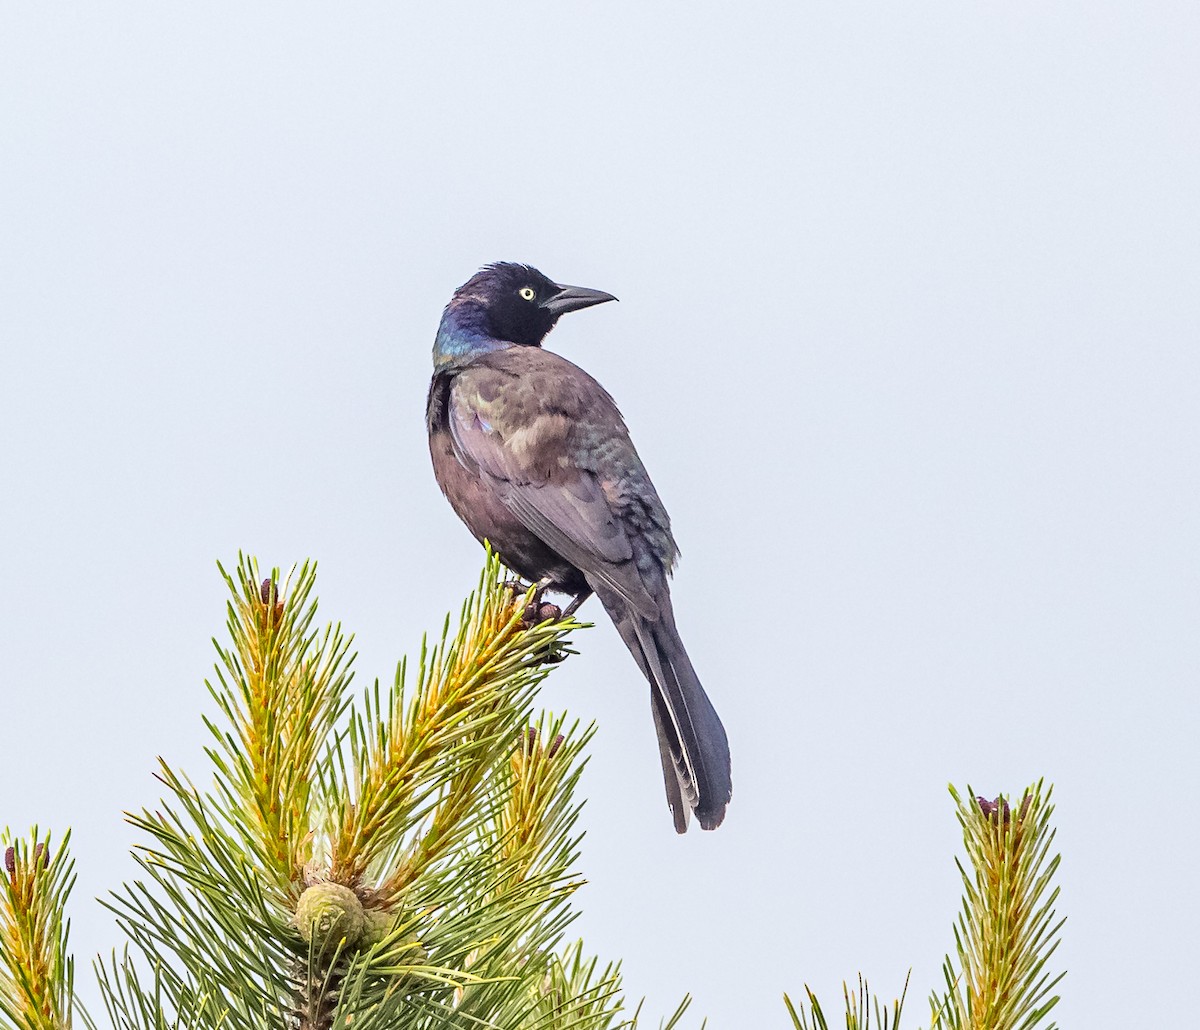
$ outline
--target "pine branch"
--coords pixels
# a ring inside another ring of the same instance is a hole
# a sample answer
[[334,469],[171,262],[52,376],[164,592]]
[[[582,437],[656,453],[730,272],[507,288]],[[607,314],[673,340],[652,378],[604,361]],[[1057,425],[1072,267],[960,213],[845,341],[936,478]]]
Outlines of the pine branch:
[[[552,960],[543,980],[533,988],[534,1004],[512,1025],[523,1030],[638,1030],[640,1005],[628,1019],[622,1018],[625,1010],[620,963],[612,963],[601,969],[598,960],[584,956],[582,942],[576,942]],[[690,997],[684,999],[673,1015],[660,1024],[661,1030],[671,1030],[677,1026],[690,1005]]]
[[[1060,999],[1050,993],[1066,973],[1050,974],[1047,966],[1058,945],[1063,920],[1054,920],[1058,886],[1051,886],[1060,858],[1049,854],[1053,840],[1051,792],[1041,781],[1026,791],[1015,815],[1004,796],[990,802],[980,797],[965,803],[952,786],[970,868],[955,860],[964,885],[963,910],[954,928],[957,960],[946,957],[943,968],[947,992],[930,998],[932,1030],[1054,1030],[1054,1025],[1042,1022]],[[897,1030],[907,990],[890,1006],[881,1006],[860,975],[857,996],[844,983],[845,1019],[847,1030],[868,1030],[873,1019],[878,1030]],[[828,1030],[829,1024],[816,996],[806,987],[807,1002],[798,1008],[785,993],[784,1001],[796,1030]]]
[[1050,885],[1059,864],[1059,855],[1048,855],[1055,834],[1050,824],[1052,790],[1039,781],[1025,792],[1015,813],[1002,795],[991,802],[979,797],[965,802],[952,787],[971,869],[958,863],[964,886],[964,905],[955,929],[957,962],[947,957],[944,964],[947,993],[931,1000],[936,1027],[957,1030],[1025,1030],[1039,1025],[1060,999],[1050,993],[1066,973],[1051,974],[1047,966],[1059,943],[1059,932],[1065,920],[1054,918],[1059,887]]
[[[874,1015],[874,1026],[879,1030],[895,1030],[899,1025],[908,986],[907,978],[900,998],[893,1001],[891,1006],[881,1005],[878,995],[872,995],[868,982],[859,974],[858,991],[855,995],[848,985],[843,982],[843,992],[845,1008],[845,1023],[847,1030],[870,1030]],[[785,993],[784,1002],[796,1030],[828,1030],[828,1022],[815,994],[806,985],[807,1007],[796,1008],[789,996]]]
[[343,636],[339,627],[328,627],[321,635],[310,629],[316,617],[316,602],[309,599],[315,580],[315,565],[303,564],[285,589],[287,604],[282,599],[275,571],[260,583],[257,562],[241,555],[236,579],[221,569],[232,594],[227,625],[234,644],[232,650],[216,645],[222,664],[217,668],[218,686],[208,686],[234,731],[230,733],[207,721],[218,745],[208,752],[218,768],[218,782],[246,842],[284,893],[295,895],[310,853],[314,789],[318,764],[334,726],[345,707],[352,660],[347,655],[352,638]]
[[[127,817],[146,839],[134,855],[143,876],[107,901],[133,948],[96,967],[110,1023],[117,1030],[428,1030],[637,1030],[640,1010],[626,1013],[619,968],[584,956],[580,944],[561,950],[579,880],[578,783],[592,729],[534,710],[537,688],[568,647],[574,620],[527,623],[530,595],[514,596],[490,556],[478,589],[433,646],[423,645],[411,685],[402,661],[389,691],[376,682],[361,700],[350,699],[350,639],[336,626],[315,630],[314,567],[304,564],[281,589],[277,573],[260,580],[256,562],[243,556],[229,582],[229,647],[218,646],[217,676],[209,687],[221,717],[207,720],[214,779],[206,791],[160,761],[165,797],[157,808]],[[931,998],[932,1030],[1045,1030],[1061,976],[1050,969],[1063,921],[1056,919],[1051,792],[1038,782],[1013,809],[1005,798],[964,800],[952,789],[966,846],[963,908],[955,925],[956,952],[944,964],[946,991]],[[8,848],[0,888],[0,1030],[67,1030],[76,1011],[89,1030],[100,1028],[75,1001],[63,909],[74,877],[64,842],[54,851],[36,832]],[[897,1030],[905,995],[885,1006],[860,977],[857,991],[843,987],[848,1030]],[[784,999],[796,1030],[829,1030],[819,1002],[808,988],[805,1004]],[[676,1028],[688,1006],[687,999],[662,1026]]]
[[348,700],[349,640],[336,628],[314,632],[313,569],[303,565],[282,591],[274,574],[259,585],[257,564],[243,557],[230,583],[229,648],[217,646],[220,662],[212,692],[224,721],[208,720],[216,778],[206,793],[163,762],[159,776],[169,796],[158,808],[129,818],[150,840],[136,855],[147,882],[134,884],[108,902],[149,972],[138,973],[136,957],[99,968],[106,1002],[117,1026],[158,1028],[164,1011],[195,1027],[381,1028],[525,1026],[538,1004],[529,984],[542,982],[573,916],[568,900],[580,882],[570,874],[578,856],[577,803],[572,800],[591,730],[532,714],[536,691],[578,624],[571,620],[528,625],[526,603],[501,581],[499,562],[490,557],[478,591],[465,603],[458,628],[422,651],[411,689],[402,662],[390,692],[375,684],[359,704]]
[[396,862],[382,892],[398,896],[423,871],[455,847],[467,813],[478,803],[486,775],[510,745],[495,729],[510,724],[513,710],[526,709],[548,669],[543,659],[562,652],[561,639],[578,624],[571,621],[528,628],[523,622],[524,608],[499,581],[499,565],[492,560],[477,591],[464,606],[459,630],[452,641],[447,639],[430,651],[423,643],[416,689],[406,696],[404,663],[398,669],[394,690],[384,705],[377,689],[364,700],[364,713],[351,712],[349,741],[350,765],[355,775],[353,792],[333,799],[338,821],[332,832],[332,872],[339,881],[358,882],[373,862]]
[[12,840],[7,833],[0,837],[0,847],[4,852],[4,870],[0,874],[0,1014],[20,1030],[69,1030],[72,1022],[74,963],[67,950],[69,923],[64,920],[64,906],[74,883],[73,862],[68,855],[69,832],[55,850],[48,835],[41,839],[36,826],[27,839]]

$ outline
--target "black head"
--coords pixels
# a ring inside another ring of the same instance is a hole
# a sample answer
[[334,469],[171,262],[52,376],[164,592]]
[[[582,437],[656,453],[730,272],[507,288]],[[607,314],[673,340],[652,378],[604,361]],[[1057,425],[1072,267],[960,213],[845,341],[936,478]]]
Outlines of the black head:
[[556,284],[532,266],[508,262],[499,262],[483,268],[457,290],[451,304],[477,307],[484,314],[486,332],[494,338],[522,345],[539,346],[562,314],[615,299],[612,295],[600,291]]

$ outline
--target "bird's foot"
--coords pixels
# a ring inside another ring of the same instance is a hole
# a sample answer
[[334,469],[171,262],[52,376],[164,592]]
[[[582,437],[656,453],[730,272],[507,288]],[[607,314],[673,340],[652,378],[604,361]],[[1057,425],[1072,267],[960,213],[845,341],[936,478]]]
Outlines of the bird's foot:
[[[529,630],[543,623],[562,621],[563,613],[559,605],[541,600],[549,584],[549,580],[544,580],[534,585],[533,598],[525,607],[522,617],[522,625],[524,629]],[[556,664],[564,660],[566,656],[552,640],[541,652],[530,657],[538,664]]]
[[560,621],[563,616],[561,608],[552,603],[535,600],[526,606],[522,619],[524,627],[528,629],[546,621]]
[[523,600],[532,588],[532,597],[525,605],[522,615],[522,623],[524,628],[528,629],[546,621],[560,621],[563,617],[561,606],[541,600],[550,583],[549,579],[545,579],[528,586],[518,578],[504,581],[503,586],[511,592],[514,602]]
[[[547,622],[557,622],[562,620],[562,610],[558,605],[547,602],[534,601],[526,606],[522,618],[522,629],[531,630],[537,626]],[[566,653],[560,649],[560,643],[552,639],[541,650],[531,655],[531,660],[536,664],[547,665],[561,663],[566,657]]]
[[533,590],[532,605],[540,604],[543,594],[549,587],[552,581],[548,578],[544,578],[534,583],[527,585],[519,579],[506,580],[502,585],[512,593],[515,600],[521,598],[531,589]]
[[514,601],[520,599],[527,593],[529,586],[519,579],[514,578],[506,580],[502,583],[502,587],[510,592]]

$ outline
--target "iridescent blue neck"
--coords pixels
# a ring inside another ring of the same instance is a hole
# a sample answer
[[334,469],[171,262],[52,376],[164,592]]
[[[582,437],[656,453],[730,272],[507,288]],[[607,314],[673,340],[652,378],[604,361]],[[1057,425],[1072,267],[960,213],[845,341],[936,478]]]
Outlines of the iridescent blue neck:
[[477,304],[452,303],[445,310],[433,345],[433,358],[435,367],[464,363],[476,355],[513,346],[510,342],[497,339],[490,335],[486,325],[486,314]]

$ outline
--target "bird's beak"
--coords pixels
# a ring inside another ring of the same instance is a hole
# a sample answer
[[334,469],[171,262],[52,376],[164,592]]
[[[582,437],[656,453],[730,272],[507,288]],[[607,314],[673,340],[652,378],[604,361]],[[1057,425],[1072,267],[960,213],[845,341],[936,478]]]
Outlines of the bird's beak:
[[602,291],[566,285],[557,285],[558,292],[551,296],[541,303],[541,307],[556,316],[617,299],[612,295]]

